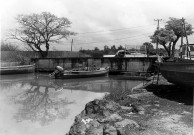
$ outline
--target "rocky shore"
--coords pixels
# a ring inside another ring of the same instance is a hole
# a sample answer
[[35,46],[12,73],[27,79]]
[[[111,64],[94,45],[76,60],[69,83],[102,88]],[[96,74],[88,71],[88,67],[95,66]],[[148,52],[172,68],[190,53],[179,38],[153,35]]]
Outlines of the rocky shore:
[[86,104],[85,109],[78,115],[75,118],[74,124],[71,126],[70,131],[65,135],[154,135],[158,134],[169,135],[192,135],[193,131],[193,95],[191,90],[183,91],[183,89],[175,85],[168,83],[164,78],[160,78],[159,85],[151,83],[145,88],[144,87],[133,89],[133,93],[126,92],[116,91],[107,95],[102,99],[97,99],[90,102]]

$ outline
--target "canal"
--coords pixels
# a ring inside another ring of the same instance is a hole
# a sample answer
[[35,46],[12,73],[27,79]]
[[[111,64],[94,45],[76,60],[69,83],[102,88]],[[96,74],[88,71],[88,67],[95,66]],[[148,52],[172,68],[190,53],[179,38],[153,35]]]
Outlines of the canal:
[[131,91],[131,88],[141,83],[141,81],[134,81],[125,79],[120,76],[112,76],[92,78],[80,79],[59,80],[55,79],[50,79],[47,74],[26,74],[22,75],[2,75],[0,85],[0,134],[5,135],[52,135],[54,134],[59,135],[63,135],[69,131],[71,125],[73,124],[75,116],[79,114],[83,110],[86,103],[94,99],[98,98],[102,98],[105,94],[115,90],[119,90],[123,91],[126,90]]

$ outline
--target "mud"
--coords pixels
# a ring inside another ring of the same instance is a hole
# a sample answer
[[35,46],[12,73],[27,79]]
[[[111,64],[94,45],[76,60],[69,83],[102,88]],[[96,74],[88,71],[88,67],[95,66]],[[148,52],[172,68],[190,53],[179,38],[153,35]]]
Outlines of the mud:
[[143,127],[141,131],[131,133],[131,134],[138,135],[192,135],[193,133],[193,92],[192,88],[181,87],[170,83],[165,80],[165,79],[161,77],[158,84],[155,82],[152,83],[145,88],[143,89],[135,89],[133,90],[138,92],[137,93],[132,95],[129,95],[130,98],[134,98],[135,100],[139,102],[133,102],[134,105],[143,107],[145,111],[143,115],[132,114],[130,115],[130,119],[137,121],[139,125]]

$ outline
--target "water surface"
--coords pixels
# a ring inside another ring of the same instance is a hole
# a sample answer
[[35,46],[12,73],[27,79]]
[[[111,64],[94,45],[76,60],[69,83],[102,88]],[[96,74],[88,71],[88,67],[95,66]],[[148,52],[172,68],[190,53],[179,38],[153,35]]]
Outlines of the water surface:
[[23,75],[2,75],[0,85],[0,134],[3,135],[63,135],[69,131],[70,127],[74,121],[74,117],[78,114],[83,110],[86,103],[92,100],[97,98],[101,98],[107,93],[111,91],[118,90],[128,90],[142,82],[123,79],[122,80],[122,76],[115,76],[103,77],[80,79],[69,79],[67,80],[51,79],[45,74],[33,75],[35,74],[27,74]]

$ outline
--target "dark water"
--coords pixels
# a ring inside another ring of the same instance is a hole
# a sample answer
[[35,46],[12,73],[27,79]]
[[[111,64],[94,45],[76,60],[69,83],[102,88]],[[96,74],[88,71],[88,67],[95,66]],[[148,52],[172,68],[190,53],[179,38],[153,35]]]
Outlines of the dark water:
[[68,132],[70,127],[74,121],[74,117],[78,114],[83,110],[86,103],[92,100],[97,98],[101,98],[107,93],[111,91],[118,90],[131,90],[131,88],[141,83],[141,81],[134,81],[123,79],[122,76],[115,76],[92,78],[83,79],[79,79],[59,80],[51,79],[45,74],[33,75],[35,74],[29,74],[25,75],[1,75],[0,90],[0,135],[63,135]]

